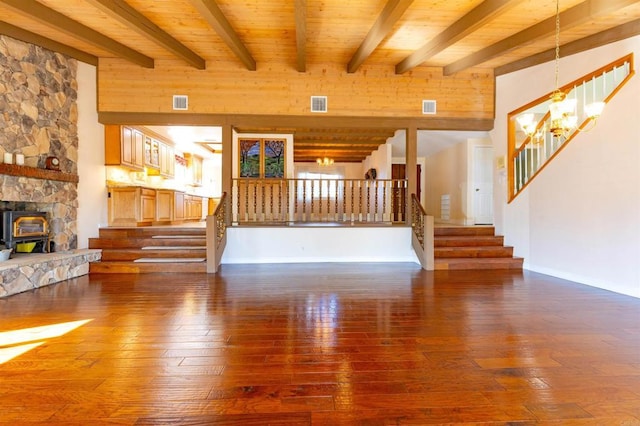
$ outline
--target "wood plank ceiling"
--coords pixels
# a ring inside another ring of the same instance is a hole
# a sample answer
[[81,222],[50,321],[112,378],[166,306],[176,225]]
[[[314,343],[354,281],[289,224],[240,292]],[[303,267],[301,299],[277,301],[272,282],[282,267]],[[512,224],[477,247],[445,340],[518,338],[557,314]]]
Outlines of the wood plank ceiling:
[[[341,64],[348,73],[362,72],[362,64],[388,66],[391,74],[401,75],[421,66],[441,67],[444,75],[451,75],[472,67],[489,68],[499,75],[554,59],[556,0],[338,0],[0,0],[0,33],[58,51],[94,65],[101,58],[119,57],[143,67],[153,68],[157,60],[178,58],[194,68],[243,66],[252,71],[273,64],[290,66],[303,74],[308,67],[326,63]],[[560,0],[561,54],[567,55],[632,36],[640,33],[640,0]],[[359,162],[393,135],[394,129],[319,129],[307,128],[275,129],[257,128],[236,129],[241,132],[294,132],[295,161],[314,161],[318,157],[330,156],[337,161]]]

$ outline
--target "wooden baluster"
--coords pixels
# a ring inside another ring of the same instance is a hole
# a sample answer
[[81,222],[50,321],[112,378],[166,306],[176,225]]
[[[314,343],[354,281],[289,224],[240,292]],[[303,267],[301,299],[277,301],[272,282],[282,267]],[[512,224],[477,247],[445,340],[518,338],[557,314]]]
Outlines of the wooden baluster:
[[303,222],[306,221],[307,212],[306,211],[306,190],[308,181],[307,180],[303,180],[303,201],[302,216],[302,220]]
[[319,189],[318,202],[319,208],[318,217],[321,222],[323,220],[322,215],[322,208],[323,202],[322,204],[323,186],[323,181],[321,178],[319,181]]
[[338,190],[340,182],[337,178],[335,181],[336,193],[334,205],[334,209],[333,216],[334,219],[337,223],[340,219],[340,217],[338,211],[338,204],[339,190]]
[[374,209],[374,219],[373,217],[374,222],[378,221],[379,219],[378,215],[379,215],[378,209],[379,207],[378,203],[379,201],[379,192],[378,194],[379,188],[379,183],[376,179],[376,181],[374,181]]

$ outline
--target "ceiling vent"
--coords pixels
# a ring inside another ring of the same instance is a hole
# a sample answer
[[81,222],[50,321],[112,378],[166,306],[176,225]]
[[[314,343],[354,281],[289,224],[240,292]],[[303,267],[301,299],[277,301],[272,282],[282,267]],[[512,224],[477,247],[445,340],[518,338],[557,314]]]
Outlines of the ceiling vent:
[[328,109],[327,108],[327,97],[325,96],[311,96],[311,112],[317,112],[326,113]]
[[436,114],[436,101],[434,100],[423,100],[422,103],[422,113],[425,114]]
[[188,96],[184,95],[174,95],[173,98],[173,110],[188,110]]

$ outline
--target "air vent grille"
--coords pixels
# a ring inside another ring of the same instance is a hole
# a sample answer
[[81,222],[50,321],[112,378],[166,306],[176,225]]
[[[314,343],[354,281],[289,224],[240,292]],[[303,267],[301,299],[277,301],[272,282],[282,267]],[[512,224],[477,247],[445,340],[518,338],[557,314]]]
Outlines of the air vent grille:
[[323,113],[327,112],[327,97],[325,96],[311,96],[311,112],[319,112]]
[[188,96],[184,95],[174,95],[173,98],[173,110],[188,110]]
[[422,103],[422,113],[425,114],[436,114],[436,101],[434,100],[423,100]]

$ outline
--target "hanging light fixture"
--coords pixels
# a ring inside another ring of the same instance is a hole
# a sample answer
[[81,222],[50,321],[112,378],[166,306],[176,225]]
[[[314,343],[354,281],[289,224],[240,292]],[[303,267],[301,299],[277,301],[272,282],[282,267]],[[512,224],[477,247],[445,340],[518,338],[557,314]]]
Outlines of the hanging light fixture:
[[334,162],[334,160],[327,157],[323,157],[325,158],[318,158],[316,161],[318,165],[323,166],[329,166],[333,164]]
[[[556,0],[555,29],[555,89],[549,97],[551,102],[549,106],[549,124],[548,128],[553,137],[566,137],[572,132],[578,129],[578,116],[576,111],[577,101],[576,97],[571,98],[567,98],[567,94],[559,88],[560,37],[560,21],[559,0]],[[541,142],[542,134],[546,130],[546,125],[541,126],[543,129],[538,129],[538,124],[533,113],[525,113],[517,117],[517,120],[524,133],[530,138],[535,139],[534,142]],[[594,98],[591,104],[584,105],[584,110],[585,118],[591,120],[593,125],[604,109],[605,102],[600,101],[596,101],[594,92]]]
[[577,125],[577,117],[575,112],[576,106],[576,99],[567,99],[565,93],[559,89],[560,31],[560,23],[559,0],[556,0],[555,43],[555,91],[550,95],[551,103],[549,107],[550,117],[550,132],[556,137],[565,136]]

